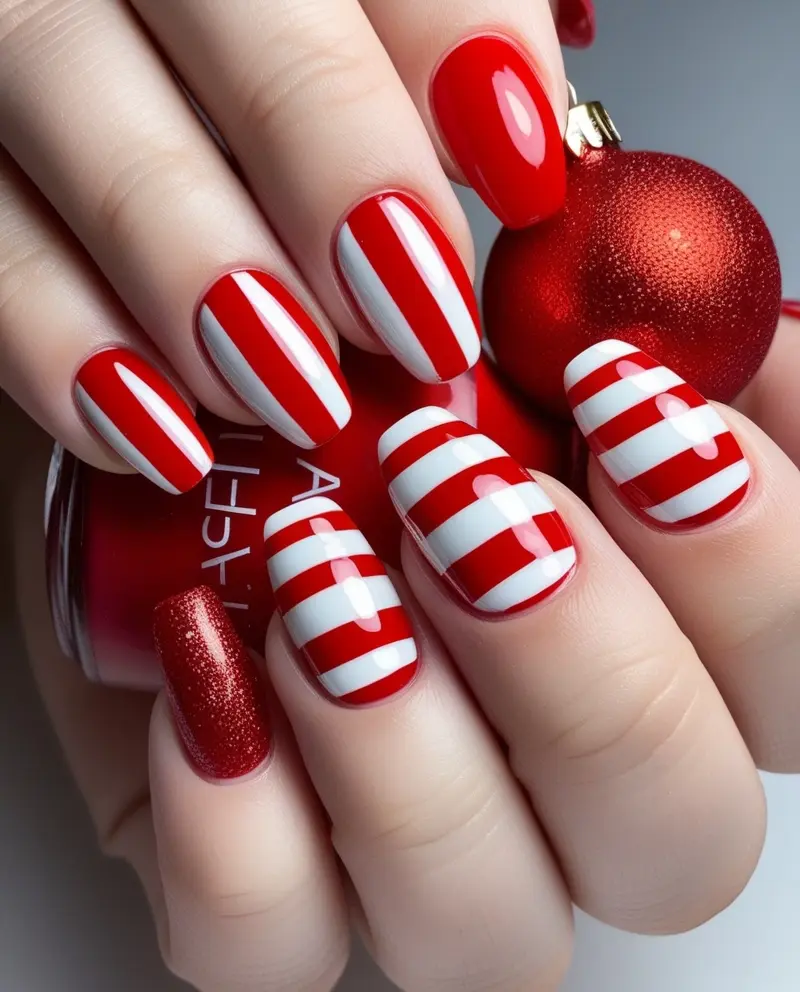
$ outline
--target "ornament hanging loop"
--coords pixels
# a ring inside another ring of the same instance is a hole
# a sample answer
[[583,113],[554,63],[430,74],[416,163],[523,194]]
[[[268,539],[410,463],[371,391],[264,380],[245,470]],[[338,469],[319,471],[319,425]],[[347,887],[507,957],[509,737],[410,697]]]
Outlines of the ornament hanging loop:
[[568,97],[568,109],[571,110],[579,103],[575,86],[567,79]]
[[604,106],[599,102],[578,103],[574,86],[568,82],[570,108],[568,114],[565,142],[567,147],[577,159],[590,150],[596,150],[611,146],[618,147],[622,142],[621,136]]

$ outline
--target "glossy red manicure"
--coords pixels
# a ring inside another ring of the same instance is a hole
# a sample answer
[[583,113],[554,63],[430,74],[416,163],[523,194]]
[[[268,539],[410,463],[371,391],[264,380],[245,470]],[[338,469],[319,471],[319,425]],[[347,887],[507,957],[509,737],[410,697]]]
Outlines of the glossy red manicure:
[[560,42],[564,45],[579,48],[586,48],[593,43],[596,32],[596,23],[594,3],[590,0],[559,0],[558,8],[557,29]]
[[653,525],[669,530],[695,528],[714,522],[736,508],[747,495],[751,469],[737,441],[717,411],[693,388],[676,374],[634,346],[621,341],[608,340],[589,347],[568,365],[565,374],[567,397],[577,423],[588,444],[625,499]]
[[332,348],[316,324],[284,286],[269,274],[256,270],[240,270],[223,275],[205,294],[197,315],[198,333],[207,353],[219,372],[245,403],[273,429],[300,447],[310,449],[328,442],[347,424],[351,415],[350,395]]
[[783,300],[782,309],[783,314],[794,318],[800,320],[800,301],[790,300]]
[[566,193],[566,168],[563,138],[547,95],[530,62],[517,46],[498,36],[478,36],[461,43],[447,55],[436,70],[431,87],[432,107],[444,142],[469,183],[506,226],[522,229],[550,217],[563,206]]
[[382,472],[393,502],[407,528],[437,572],[444,577],[475,610],[498,616],[523,610],[548,597],[564,583],[576,565],[576,552],[569,531],[546,493],[515,460],[496,443],[441,407],[427,407],[409,414],[387,430],[380,439],[378,449]]
[[411,625],[391,580],[363,534],[334,501],[324,497],[312,497],[285,508],[270,516],[265,525],[267,566],[277,605],[295,647],[303,650],[325,691],[341,702],[358,705],[384,700],[409,684],[418,669],[418,655]]
[[122,457],[142,474],[168,492],[178,494],[193,488],[212,468],[213,452],[187,404],[169,382],[144,359],[128,349],[110,348],[90,356],[78,370],[73,391],[76,404],[85,418],[104,440]]
[[264,689],[255,665],[235,631],[221,600],[209,587],[201,586],[166,600],[155,607],[154,634],[156,646],[164,671],[167,690],[176,723],[187,751],[200,772],[212,779],[234,779],[252,772],[266,759],[270,748],[270,737]]
[[398,361],[420,380],[430,383],[448,381],[464,373],[478,361],[481,352],[478,309],[472,284],[457,251],[432,215],[407,194],[391,191],[376,195],[355,206],[343,223],[336,238],[336,264],[340,275],[365,318]]

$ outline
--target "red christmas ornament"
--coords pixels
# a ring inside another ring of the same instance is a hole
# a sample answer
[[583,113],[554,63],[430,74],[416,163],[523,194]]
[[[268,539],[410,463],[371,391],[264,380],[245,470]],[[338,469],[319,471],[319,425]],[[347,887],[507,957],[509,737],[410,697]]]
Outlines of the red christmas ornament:
[[591,344],[610,337],[629,341],[663,361],[709,398],[730,402],[758,370],[774,335],[781,308],[781,278],[775,246],[763,219],[741,191],[715,171],[691,160],[656,152],[620,150],[618,132],[600,103],[578,105],[571,110],[566,141],[571,151],[566,206],[560,214],[537,226],[521,231],[502,230],[491,252],[483,286],[485,330],[502,370],[533,399],[551,413],[569,417],[562,386],[562,372],[570,360]]

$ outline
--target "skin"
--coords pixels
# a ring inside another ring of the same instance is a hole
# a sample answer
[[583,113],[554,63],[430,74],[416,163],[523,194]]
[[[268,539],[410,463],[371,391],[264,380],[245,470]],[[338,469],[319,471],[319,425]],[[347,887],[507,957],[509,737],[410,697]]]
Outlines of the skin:
[[[4,464],[14,464],[18,590],[30,657],[45,701],[107,853],[130,860],[146,887],[167,965],[199,989],[332,989],[348,958],[349,921],[360,927],[378,964],[401,989],[558,989],[571,957],[571,901],[612,925],[642,933],[675,933],[698,926],[735,900],[758,862],[766,815],[756,766],[794,772],[800,765],[800,742],[795,729],[797,572],[793,557],[800,472],[757,426],[735,410],[720,408],[753,464],[757,484],[738,513],[693,535],[662,535],[632,517],[594,467],[589,473],[597,516],[558,483],[541,479],[577,539],[581,567],[559,594],[526,614],[492,623],[467,613],[407,541],[402,575],[393,576],[413,620],[423,667],[410,689],[380,705],[355,711],[321,697],[277,618],[270,627],[264,654],[276,743],[271,759],[258,774],[220,786],[200,777],[181,746],[165,700],[90,686],[60,654],[46,617],[39,512],[48,441],[20,415],[7,424]],[[759,379],[776,382],[775,361],[798,360],[795,324],[787,319]],[[702,600],[681,580],[689,564],[701,572]],[[762,407],[765,417],[786,399],[776,394]],[[731,557],[746,559],[747,568],[730,568]]]
[[[49,438],[7,403],[2,433],[21,611],[33,670],[105,851],[133,864],[148,895],[166,964],[202,992],[331,992],[348,959],[350,922],[355,920],[384,973],[407,992],[557,990],[571,958],[573,902],[610,924],[643,933],[674,933],[697,926],[727,906],[748,881],[763,843],[765,812],[756,766],[788,772],[800,767],[796,651],[800,576],[797,569],[800,427],[787,417],[800,363],[796,326],[785,320],[765,367],[734,410],[721,410],[752,463],[755,481],[748,499],[730,519],[691,535],[659,535],[631,516],[593,463],[589,470],[594,513],[556,482],[541,480],[576,537],[581,568],[555,597],[524,615],[491,624],[464,612],[407,543],[398,588],[414,619],[423,665],[414,686],[385,704],[354,713],[323,699],[309,682],[279,620],[272,621],[265,647],[265,685],[275,721],[275,750],[260,774],[221,787],[199,777],[180,745],[166,701],[89,686],[59,653],[45,606],[40,507]],[[564,75],[551,14],[544,0],[410,1],[402,18],[380,0],[296,3],[139,0],[135,7],[225,136],[247,185],[197,120],[141,28],[121,2],[0,0],[0,360],[3,386],[45,430],[97,467],[125,470],[78,418],[70,396],[71,377],[85,355],[103,345],[128,343],[172,366],[184,393],[232,421],[253,422],[201,363],[190,330],[194,305],[209,281],[236,264],[257,264],[281,276],[335,341],[333,328],[361,347],[375,348],[345,304],[330,266],[330,236],[343,212],[364,194],[390,185],[415,190],[429,203],[469,265],[473,254],[467,225],[446,178],[459,178],[434,133],[425,95],[432,68],[453,42],[491,23],[519,39],[536,59],[560,123],[566,112]],[[204,65],[219,66],[211,87]]]
[[[384,350],[357,320],[335,277],[330,244],[341,217],[363,197],[391,187],[415,194],[438,219],[471,272],[475,256],[468,224],[447,178],[459,176],[441,148],[428,103],[428,84],[438,61],[456,42],[491,26],[518,40],[538,67],[560,125],[566,121],[567,87],[552,14],[546,0],[485,0],[480,6],[459,0],[406,2],[401,19],[382,0],[313,0],[298,7],[292,0],[238,0],[233,6],[209,0],[140,0],[135,7],[222,134],[241,169],[238,175],[198,118],[128,7],[117,0],[0,1],[0,158],[0,303],[5,311],[0,340],[0,383],[45,429],[83,459],[108,470],[128,471],[82,422],[70,395],[72,379],[85,356],[109,344],[133,346],[170,373],[185,395],[228,420],[253,424],[254,416],[211,375],[192,334],[194,309],[208,286],[223,273],[244,265],[264,269],[278,277],[312,314],[332,343],[338,333],[363,349]],[[69,228],[55,222],[53,207]]]

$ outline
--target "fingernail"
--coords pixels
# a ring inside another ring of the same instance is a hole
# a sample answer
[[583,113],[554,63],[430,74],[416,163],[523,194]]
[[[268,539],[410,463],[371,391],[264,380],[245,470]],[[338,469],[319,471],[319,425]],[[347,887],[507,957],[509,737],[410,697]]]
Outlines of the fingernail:
[[786,315],[800,320],[800,301],[792,300],[784,300],[782,306],[782,312]]
[[447,54],[434,74],[431,90],[432,107],[443,141],[469,183],[506,226],[521,229],[546,219],[562,207],[566,193],[566,169],[563,138],[548,97],[530,61],[516,45],[494,34],[467,39]]
[[120,456],[143,475],[169,493],[178,494],[193,488],[211,470],[214,454],[188,406],[175,389],[157,370],[134,352],[121,348],[108,348],[89,357],[78,370],[73,389],[75,403],[89,424]]
[[399,192],[383,192],[360,203],[348,214],[336,237],[336,267],[365,319],[397,360],[418,379],[431,383],[448,381],[467,371],[479,360],[481,348],[477,304],[472,284],[457,251],[432,215],[411,197]]
[[544,490],[499,445],[441,408],[428,406],[405,417],[386,431],[379,441],[379,455],[383,476],[394,504],[406,527],[436,571],[477,611],[503,615],[527,608],[551,595],[564,582],[576,564],[576,553],[569,531]]
[[558,9],[557,27],[559,39],[562,45],[580,48],[588,47],[594,42],[596,31],[596,23],[594,3],[590,0],[559,0]]
[[154,617],[155,644],[163,667],[168,696],[176,724],[187,752],[200,772],[213,780],[235,779],[250,773],[265,761],[270,749],[270,735],[264,688],[255,665],[237,634],[220,599],[209,587],[201,586],[166,600],[156,607]]
[[294,645],[303,651],[326,693],[346,704],[360,705],[384,700],[409,684],[418,669],[418,654],[410,622],[393,585],[363,534],[334,501],[324,497],[313,497],[284,508],[268,518],[265,527],[267,566],[277,606]]
[[661,529],[686,529],[700,527],[720,519],[740,504],[746,495],[751,472],[740,446],[718,413],[682,378],[634,346],[617,340],[606,340],[585,350],[568,365],[565,374],[567,397],[577,423],[588,444],[625,499],[650,522]]
[[197,314],[197,328],[200,339],[214,366],[247,406],[277,432],[299,447],[310,449],[330,441],[348,422],[352,412],[349,392],[332,348],[321,331],[295,298],[272,275],[256,270],[239,270],[224,275],[214,283],[204,296]]

